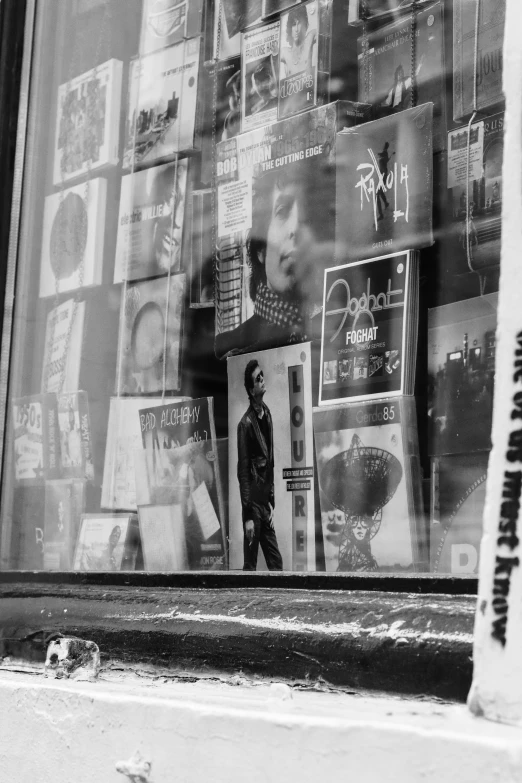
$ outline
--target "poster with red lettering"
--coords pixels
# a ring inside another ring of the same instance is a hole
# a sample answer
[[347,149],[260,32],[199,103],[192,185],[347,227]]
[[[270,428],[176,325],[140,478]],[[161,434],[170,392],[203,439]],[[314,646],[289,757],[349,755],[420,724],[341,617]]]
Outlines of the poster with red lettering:
[[231,569],[311,571],[316,569],[315,536],[312,402],[311,381],[311,343],[302,343],[279,348],[230,357],[227,362],[228,376],[230,565]]
[[319,405],[352,401],[360,401],[371,398],[412,394],[414,383],[418,314],[418,263],[415,253],[406,252],[332,268],[325,271],[324,282],[323,319],[321,349],[321,379],[319,395]]

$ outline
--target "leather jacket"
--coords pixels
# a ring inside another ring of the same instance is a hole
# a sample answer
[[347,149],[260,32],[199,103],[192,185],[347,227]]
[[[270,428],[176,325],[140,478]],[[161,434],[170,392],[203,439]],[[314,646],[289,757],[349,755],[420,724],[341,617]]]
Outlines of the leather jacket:
[[239,423],[237,430],[238,464],[237,470],[241,499],[243,523],[253,518],[252,503],[267,506],[269,502],[274,508],[274,463],[272,418],[268,407],[262,402],[263,411],[266,417],[270,434],[270,441],[267,445],[260,429],[257,414],[251,404]]

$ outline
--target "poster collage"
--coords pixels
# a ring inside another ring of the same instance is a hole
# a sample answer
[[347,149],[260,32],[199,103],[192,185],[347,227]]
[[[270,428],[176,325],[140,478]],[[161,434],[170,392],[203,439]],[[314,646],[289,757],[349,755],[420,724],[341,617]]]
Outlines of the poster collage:
[[[118,0],[68,5],[60,63],[48,65],[57,88],[47,109],[53,119],[47,142],[46,192],[34,199],[32,279],[24,301],[34,302],[35,320],[21,312],[41,349],[37,358],[20,344],[21,363],[33,368],[11,381],[8,514],[12,528],[9,567],[65,571],[288,571],[477,574],[493,403],[502,192],[503,110],[501,89],[504,0],[482,0],[478,26],[472,0],[269,0],[133,0],[124,10]],[[91,33],[100,39],[97,48],[85,44]],[[476,95],[468,88],[478,68]]]

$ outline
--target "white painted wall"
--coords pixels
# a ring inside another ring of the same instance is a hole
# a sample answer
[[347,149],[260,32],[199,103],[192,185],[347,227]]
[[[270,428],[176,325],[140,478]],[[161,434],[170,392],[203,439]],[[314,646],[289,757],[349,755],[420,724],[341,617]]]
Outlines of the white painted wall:
[[235,678],[236,685],[206,682],[186,684],[157,682],[145,685],[127,681],[104,680],[93,683],[47,680],[43,676],[0,672],[0,780],[21,783],[60,781],[64,783],[126,783],[130,778],[116,771],[116,763],[129,760],[138,750],[151,764],[150,776],[140,783],[259,783],[337,781],[417,783],[520,783],[522,776],[522,736],[517,729],[474,718],[465,706],[329,693],[293,692],[285,685],[250,685]]

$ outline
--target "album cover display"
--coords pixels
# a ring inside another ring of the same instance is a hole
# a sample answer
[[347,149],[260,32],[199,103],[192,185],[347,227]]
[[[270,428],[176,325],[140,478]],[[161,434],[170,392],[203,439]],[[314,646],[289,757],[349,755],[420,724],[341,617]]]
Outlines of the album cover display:
[[143,0],[143,5],[140,44],[140,55],[146,55],[180,42],[185,38],[191,38],[202,33],[204,26],[204,0]]
[[41,389],[42,393],[73,391],[78,389],[82,351],[84,322],[85,318],[85,302],[78,302],[74,299],[68,299],[50,311],[47,317],[42,372],[42,380]]
[[117,389],[120,394],[160,393],[164,391],[174,391],[180,389],[181,348],[185,283],[185,273],[133,283],[123,288],[120,315],[120,328],[118,348],[118,366]]
[[196,37],[157,51],[152,54],[133,60],[130,65],[129,86],[124,156],[123,161],[124,168],[139,167],[166,161],[177,153],[196,149],[197,124],[196,126],[200,39]]
[[190,282],[190,307],[198,309],[214,306],[213,221],[213,212],[214,202],[212,189],[205,189],[192,192],[191,229]]
[[142,450],[142,441],[139,410],[147,405],[160,405],[162,401],[161,397],[113,397],[110,402],[101,499],[101,507],[107,509],[136,511],[135,458],[136,452]]
[[60,442],[58,424],[58,408],[56,394],[44,394],[19,398],[15,398],[12,403],[12,408],[14,435],[14,477],[17,482],[32,483],[40,483],[45,479],[59,478],[61,469]]
[[73,569],[79,571],[123,571],[135,569],[140,542],[138,520],[136,514],[83,514],[81,520],[80,530],[74,556]]
[[175,161],[123,176],[121,182],[120,200],[114,278],[115,284],[126,280],[135,280],[180,271],[182,263],[188,160],[181,159]]
[[81,516],[84,512],[85,498],[85,482],[78,479],[66,479],[45,482],[45,509],[43,555],[43,564],[44,570],[56,570],[65,571],[71,569],[73,557]]
[[409,571],[419,569],[422,549],[422,511],[415,406],[413,398],[400,398],[384,401],[314,409],[313,420],[326,571]]
[[56,127],[54,149],[53,184],[60,185],[73,178],[87,174],[104,166],[118,164],[118,153],[123,62],[115,59],[111,59],[106,62],[61,85],[58,90]]
[[76,391],[57,395],[58,415],[58,424],[61,453],[61,470],[63,478],[82,478],[92,481],[94,480],[94,468],[92,448],[90,413],[87,391]]
[[492,293],[428,310],[428,452],[433,455],[464,453],[489,450],[491,446],[491,436],[493,405],[498,294]]
[[[369,107],[348,102],[335,102],[219,143],[216,150],[216,191],[217,208],[215,279],[216,319],[215,355],[222,357],[233,351],[281,346],[307,332],[309,315],[321,308],[322,270],[334,264],[336,149],[337,131],[356,124],[365,118]],[[296,220],[301,228],[296,234],[292,227]]]
[[[311,343],[302,344],[231,357],[227,361],[228,380],[229,508],[230,568],[248,570],[287,570],[300,571],[315,570],[315,533],[312,406],[311,385]],[[250,526],[254,532],[251,540],[249,532]]]
[[339,261],[354,261],[408,249],[417,249],[433,244],[432,218],[433,196],[432,104],[425,104],[360,126],[356,129],[348,129],[338,134],[337,142],[336,215],[336,256]]
[[[479,12],[478,39],[476,41],[476,3],[471,0],[454,0],[453,15],[453,109],[454,119],[458,121],[471,114],[475,109],[481,112],[501,103],[503,99],[502,87],[503,65],[503,47],[505,16],[505,0],[481,0]],[[477,91],[475,108],[473,87],[475,68],[475,46],[478,50],[476,83]]]
[[52,296],[83,287],[102,284],[102,276],[106,205],[106,193],[107,181],[103,178],[96,178],[45,197],[40,274],[40,297]]
[[470,455],[443,456],[431,458],[431,490],[430,563],[432,572],[444,574],[478,574],[480,548],[484,508],[486,496],[486,484],[489,453],[483,452]]
[[375,397],[388,397],[413,393],[415,374],[418,316],[418,260],[413,252],[406,252],[327,269],[324,274],[323,326],[322,330],[319,405],[360,400]]
[[218,61],[215,66],[215,114],[214,118],[215,126],[215,136],[216,142],[223,141],[234,137],[240,132],[241,126],[241,57],[237,55],[226,60]]
[[[470,261],[475,270],[500,264],[502,195],[502,173],[504,138],[504,113],[499,113],[472,124],[470,130],[466,125],[448,133],[447,174],[448,202],[453,223],[448,226],[448,231],[452,233],[453,243],[458,243],[461,253],[467,257],[468,245]],[[468,158],[469,162],[469,183],[468,179]]]
[[245,132],[277,121],[278,117],[279,71],[279,56],[280,22],[275,21],[242,33],[241,40],[241,130]]
[[414,55],[412,59],[411,14],[406,10],[399,18],[388,21],[358,39],[359,84],[359,100],[372,104],[376,118],[396,113],[411,107],[412,71],[412,61],[415,68],[416,104],[434,103],[434,125],[433,130],[434,150],[444,149],[446,139],[444,88],[444,39],[441,2],[430,5],[424,5],[416,13],[416,33]]

